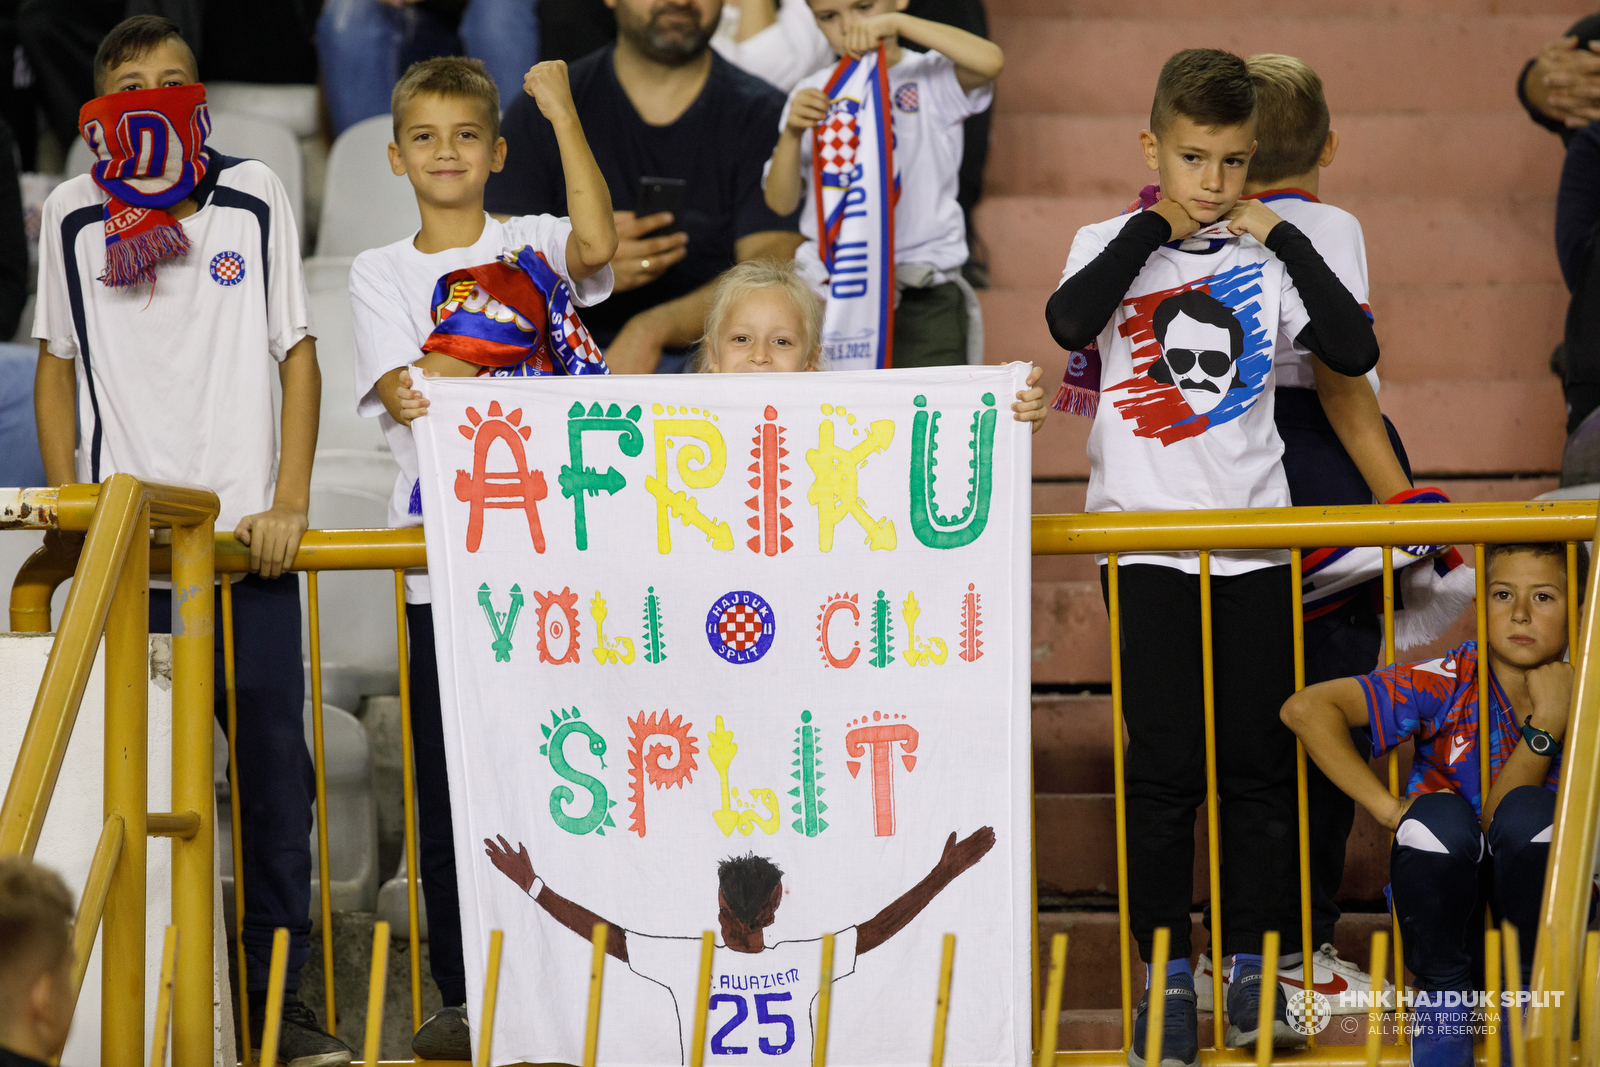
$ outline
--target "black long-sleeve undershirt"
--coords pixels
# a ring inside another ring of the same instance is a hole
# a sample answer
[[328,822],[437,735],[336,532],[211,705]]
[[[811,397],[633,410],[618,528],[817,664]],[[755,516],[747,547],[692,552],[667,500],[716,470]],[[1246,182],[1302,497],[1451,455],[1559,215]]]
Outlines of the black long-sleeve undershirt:
[[[1285,220],[1272,227],[1265,245],[1283,262],[1311,319],[1295,339],[1336,372],[1352,377],[1364,374],[1376,365],[1380,350],[1369,318],[1303,233]],[[1171,237],[1171,226],[1158,213],[1147,211],[1131,219],[1094,260],[1060,285],[1047,304],[1047,323],[1056,342],[1066,350],[1080,349],[1096,338],[1113,315],[1152,253]]]

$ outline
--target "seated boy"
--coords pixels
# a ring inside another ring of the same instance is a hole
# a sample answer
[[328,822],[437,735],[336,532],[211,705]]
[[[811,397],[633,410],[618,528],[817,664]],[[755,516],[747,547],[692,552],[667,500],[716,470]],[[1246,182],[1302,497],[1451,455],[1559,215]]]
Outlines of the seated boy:
[[42,1067],[57,1060],[66,1044],[76,1000],[72,987],[74,905],[71,895],[58,875],[21,856],[0,858],[0,1067]]
[[[1104,385],[1089,441],[1088,511],[1277,507],[1290,503],[1273,416],[1272,350],[1275,337],[1292,337],[1341,374],[1364,375],[1379,355],[1371,323],[1301,232],[1259,201],[1239,201],[1255,142],[1255,90],[1243,59],[1217,50],[1190,48],[1168,59],[1157,83],[1149,129],[1140,134],[1147,165],[1160,175],[1160,198],[1148,209],[1082,228],[1074,240],[1060,286],[1047,305],[1047,321],[1058,344],[1071,351],[1098,344]],[[1217,765],[1221,828],[1222,953],[1235,955],[1227,1006],[1229,1046],[1305,1041],[1287,1022],[1285,993],[1276,988],[1273,1032],[1258,1036],[1262,934],[1299,929],[1294,739],[1276,717],[1294,687],[1290,572],[1283,552],[1211,553]],[[1195,552],[1123,554],[1119,571],[1123,658],[1123,706],[1130,738],[1126,770],[1131,921],[1143,958],[1149,960],[1154,930],[1167,926],[1172,937],[1167,989],[1163,1065],[1198,1062],[1195,997],[1189,958],[1195,811],[1206,795],[1199,561]],[[1147,1002],[1140,1002],[1129,1063],[1143,1065]]]
[[[378,419],[401,472],[389,504],[391,526],[422,524],[416,445],[400,402],[416,399],[406,367],[413,362],[433,373],[470,377],[489,368],[440,351],[422,353],[437,325],[460,311],[459,277],[469,270],[521,270],[499,261],[506,251],[535,271],[547,305],[540,309],[514,307],[527,353],[495,363],[494,372],[510,374],[605,373],[605,364],[591,347],[589,360],[568,350],[561,331],[548,328],[570,302],[586,306],[608,298],[613,283],[609,261],[617,243],[610,197],[575,113],[563,62],[540,63],[529,71],[524,86],[557,131],[572,217],[491,217],[482,208],[487,176],[504,164],[507,143],[499,135],[500,102],[495,84],[478,61],[450,56],[412,65],[391,96],[395,141],[387,148],[392,169],[412,183],[422,222],[416,235],[357,256],[351,272],[358,413]],[[413,1039],[414,1053],[426,1059],[470,1059],[464,971],[450,805],[428,583],[424,572],[406,577],[413,735],[419,805],[420,871],[427,907],[431,970],[445,1006],[424,1022]]]
[[[988,108],[1004,58],[997,44],[964,30],[903,14],[908,0],[809,0],[815,18],[834,53],[856,59],[884,44],[889,93],[883,107],[892,114],[894,165],[900,179],[893,222],[897,302],[894,314],[892,365],[898,368],[968,364],[969,335],[981,338],[981,324],[968,321],[977,304],[960,273],[968,257],[965,225],[957,194],[964,147],[963,120]],[[765,180],[765,200],[774,213],[788,214],[816,195],[811,185],[814,130],[831,116],[826,89],[835,71],[827,67],[801,80],[790,98]],[[818,212],[810,207],[799,214],[804,242],[794,256],[819,294],[826,296],[828,275],[818,246]],[[926,53],[908,52],[898,43],[902,36],[929,49]]]
[[[1522,931],[1522,983],[1529,983],[1559,775],[1561,741],[1568,721],[1574,675],[1566,654],[1568,592],[1564,543],[1492,545],[1486,549],[1487,624],[1490,672],[1490,785],[1486,791],[1480,779],[1478,655],[1476,641],[1466,641],[1439,659],[1391,666],[1360,676],[1322,682],[1292,696],[1281,715],[1329,779],[1395,833],[1391,854],[1392,906],[1399,923],[1406,965],[1431,1003],[1416,1002],[1411,1062],[1418,1067],[1471,1067],[1473,1052],[1468,1009],[1442,1007],[1436,993],[1479,989],[1484,906]],[[1367,764],[1409,739],[1416,743],[1413,767],[1403,797],[1393,797]],[[1370,748],[1357,749],[1350,731],[1370,730]],[[1579,588],[1583,589],[1587,558],[1580,554]]]
[[[1283,467],[1293,505],[1308,506],[1395,502],[1412,489],[1404,449],[1394,428],[1380,412],[1375,395],[1377,373],[1351,377],[1334,372],[1293,339],[1279,335],[1274,348],[1275,424],[1283,445]],[[1261,200],[1303,232],[1343,285],[1365,309],[1369,300],[1363,230],[1353,215],[1318,199],[1320,169],[1332,164],[1338,145],[1319,77],[1303,60],[1265,53],[1245,59],[1255,87],[1257,150],[1250,163],[1243,195]],[[1334,900],[1343,878],[1347,840],[1353,824],[1354,804],[1312,765],[1308,778],[1315,989],[1325,993],[1369,991],[1371,977],[1338,955],[1332,942],[1340,911]],[[1367,671],[1378,663],[1383,638],[1381,610],[1370,583],[1307,607],[1304,630],[1305,669],[1307,684]],[[1298,988],[1303,980],[1299,923],[1283,934],[1284,955],[1279,972],[1286,985]],[[1211,1009],[1210,958],[1202,954],[1196,978],[1199,1011]],[[1357,998],[1333,999],[1335,1012],[1362,1012]]]
[[[321,388],[294,217],[280,180],[261,162],[227,157],[199,141],[209,127],[193,55],[173,21],[145,14],[122,21],[100,44],[94,66],[98,98],[85,105],[81,131],[99,158],[93,172],[58,185],[43,207],[35,336],[41,342],[34,399],[40,445],[50,485],[100,481],[115,472],[212,488],[221,500],[216,526],[250,545],[253,574],[232,584],[245,911],[243,922],[252,1043],[259,1048],[274,930],[290,930],[289,973],[278,1055],[296,1067],[348,1064],[351,1050],[326,1032],[294,992],[309,951],[313,770],[303,733],[304,690],[298,577],[288,573],[305,530]],[[150,153],[148,137],[128,142],[117,130],[130,114],[165,119],[165,152]],[[175,603],[165,583],[149,596],[151,632],[171,632]],[[225,727],[227,708],[219,623],[214,709]],[[282,388],[281,451],[270,378],[276,370]]]

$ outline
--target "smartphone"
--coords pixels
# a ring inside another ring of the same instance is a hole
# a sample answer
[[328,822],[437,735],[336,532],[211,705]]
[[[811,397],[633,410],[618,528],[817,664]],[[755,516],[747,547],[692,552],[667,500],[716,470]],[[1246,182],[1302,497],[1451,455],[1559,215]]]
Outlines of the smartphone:
[[675,217],[666,232],[676,232],[681,230],[681,215],[686,195],[686,180],[676,178],[640,177],[636,199],[635,217],[639,218],[663,212],[671,212]]

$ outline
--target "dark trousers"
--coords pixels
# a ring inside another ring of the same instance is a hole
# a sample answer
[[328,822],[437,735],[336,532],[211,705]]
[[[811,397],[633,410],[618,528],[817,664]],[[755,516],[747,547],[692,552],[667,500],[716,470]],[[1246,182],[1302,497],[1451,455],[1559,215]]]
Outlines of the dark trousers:
[[465,1005],[466,999],[462,938],[451,807],[443,734],[442,717],[431,604],[407,604],[412,735],[418,808],[420,867],[418,874],[425,896],[428,925],[430,970],[445,1006]]
[[1532,840],[1552,825],[1556,793],[1539,786],[1522,786],[1504,796],[1485,836],[1470,802],[1455,792],[1433,792],[1416,797],[1401,822],[1391,854],[1392,903],[1401,928],[1405,962],[1415,975],[1417,988],[1432,991],[1481,989],[1484,921],[1483,908],[1489,905],[1496,920],[1508,920],[1521,931],[1522,983],[1530,982],[1549,842]]
[[[1281,566],[1211,580],[1216,743],[1220,825],[1222,953],[1259,953],[1263,932],[1298,929],[1297,829],[1294,737],[1278,716],[1294,688],[1289,569]],[[1171,930],[1170,959],[1191,956],[1190,911],[1193,895],[1195,811],[1206,799],[1204,708],[1199,577],[1166,566],[1137,564],[1119,567],[1123,709],[1130,740],[1126,765],[1127,827],[1131,924],[1143,958],[1149,961],[1154,929],[1165,926]]]
[[[1284,445],[1283,466],[1294,506],[1316,506],[1371,503],[1372,494],[1360,472],[1340,442],[1314,390],[1286,386],[1275,391],[1275,423]],[[1348,838],[1354,822],[1354,801],[1328,779],[1314,762],[1308,760],[1308,797],[1313,945],[1333,943],[1335,926],[1342,912],[1335,902],[1343,879]],[[1374,606],[1371,589],[1363,587],[1342,607],[1304,624],[1306,685],[1370,672],[1377,667],[1382,645],[1382,620]],[[1391,421],[1384,419],[1391,446],[1409,478],[1410,470],[1407,453]],[[1366,752],[1364,739],[1356,743]]]
[[[311,850],[315,792],[313,764],[304,739],[304,677],[300,643],[301,615],[298,576],[289,574],[268,581],[252,575],[233,582],[232,594],[238,734],[236,738],[244,899],[243,935],[250,992],[267,989],[274,930],[283,926],[291,933],[286,988],[296,991],[309,948]],[[214,714],[226,732],[227,716],[220,590],[216,595]],[[172,633],[173,607],[170,590],[150,589],[150,632]]]

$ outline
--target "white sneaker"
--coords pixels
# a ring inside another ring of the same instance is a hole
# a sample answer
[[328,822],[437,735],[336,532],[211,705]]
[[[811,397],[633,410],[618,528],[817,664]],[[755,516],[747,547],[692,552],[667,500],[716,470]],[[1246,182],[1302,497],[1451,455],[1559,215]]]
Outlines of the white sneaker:
[[[1355,994],[1371,993],[1372,987],[1370,975],[1351,962],[1342,959],[1333,945],[1324,943],[1313,955],[1313,989],[1328,999],[1332,1015],[1366,1015],[1369,1008],[1363,1007],[1359,996],[1340,996],[1344,993]],[[1303,987],[1303,967],[1297,964],[1281,972],[1280,979],[1292,989]],[[1383,992],[1392,993],[1394,986],[1386,980]]]
[[[1213,985],[1212,962],[1208,953],[1202,953],[1197,960],[1194,972],[1194,979],[1197,1001],[1196,1010],[1202,1012],[1211,1012],[1213,1008],[1213,999],[1212,995]],[[1223,994],[1226,999],[1232,969],[1231,957],[1224,957],[1223,982]]]
[[[1341,993],[1359,994],[1371,991],[1370,975],[1353,963],[1343,960],[1331,944],[1325,944],[1313,954],[1313,989],[1327,998],[1333,1015],[1365,1015],[1368,1011],[1357,996],[1341,997]],[[1198,959],[1194,975],[1198,1011],[1212,1012],[1212,966],[1209,954],[1202,954]],[[1303,967],[1297,962],[1279,972],[1279,980],[1292,991],[1303,987]],[[1226,997],[1231,973],[1231,958],[1225,958],[1223,976],[1224,997]],[[1393,993],[1393,984],[1385,981],[1384,993]]]

